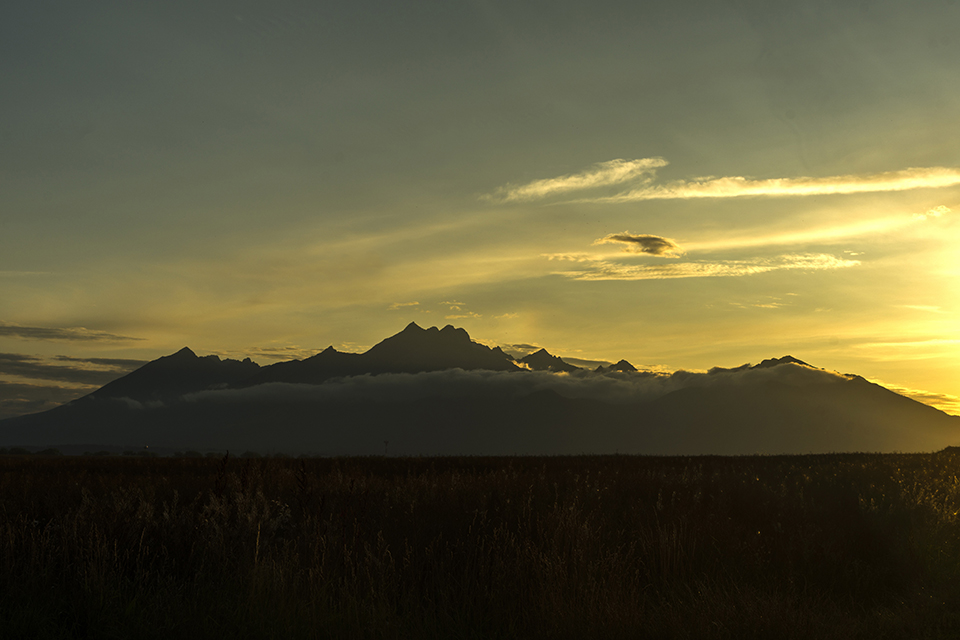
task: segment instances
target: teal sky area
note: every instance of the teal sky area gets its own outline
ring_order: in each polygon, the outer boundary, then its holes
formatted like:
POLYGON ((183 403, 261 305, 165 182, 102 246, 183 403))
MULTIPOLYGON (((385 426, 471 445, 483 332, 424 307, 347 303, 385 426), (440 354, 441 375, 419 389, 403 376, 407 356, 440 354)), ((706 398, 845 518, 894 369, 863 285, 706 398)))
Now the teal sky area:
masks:
POLYGON ((42 409, 87 392, 131 367, 188 345, 198 352, 269 362, 312 354, 331 344, 342 350, 361 351, 414 321, 423 326, 455 324, 488 345, 540 345, 563 357, 630 362, 666 370, 731 366, 789 354, 819 367, 860 375, 959 414, 960 174, 960 4, 954 0, 827 2, 473 2, 7 2, 0 15, 0 416, 42 409))

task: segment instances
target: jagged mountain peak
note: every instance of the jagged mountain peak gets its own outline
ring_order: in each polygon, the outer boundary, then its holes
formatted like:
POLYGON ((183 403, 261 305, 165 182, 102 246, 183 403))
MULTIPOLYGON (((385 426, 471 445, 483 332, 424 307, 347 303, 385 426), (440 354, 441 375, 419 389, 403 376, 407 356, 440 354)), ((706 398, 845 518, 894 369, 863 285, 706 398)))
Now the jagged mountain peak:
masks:
POLYGON ((622 358, 621 360, 614 364, 605 367, 601 365, 595 371, 599 373, 616 371, 623 372, 637 372, 638 370, 632 364, 622 358))
POLYGON ((774 358, 766 359, 750 368, 756 369, 761 368, 767 368, 787 364, 796 364, 804 366, 812 366, 807 363, 792 356, 787 355, 780 358, 774 358))
POLYGON ((432 371, 452 368, 473 369, 509 370, 517 369, 510 358, 503 353, 472 341, 466 330, 449 325, 439 329, 435 326, 425 330, 412 322, 401 332, 385 339, 358 357, 371 373, 432 371))
POLYGON ((554 356, 548 352, 545 348, 542 348, 520 359, 519 362, 526 365, 531 369, 537 371, 563 371, 567 372, 579 370, 579 368, 564 362, 560 357, 554 356))
POLYGON ((441 329, 440 332, 441 335, 451 336, 455 336, 458 338, 465 339, 469 341, 470 339, 468 332, 462 328, 458 328, 448 324, 441 329))

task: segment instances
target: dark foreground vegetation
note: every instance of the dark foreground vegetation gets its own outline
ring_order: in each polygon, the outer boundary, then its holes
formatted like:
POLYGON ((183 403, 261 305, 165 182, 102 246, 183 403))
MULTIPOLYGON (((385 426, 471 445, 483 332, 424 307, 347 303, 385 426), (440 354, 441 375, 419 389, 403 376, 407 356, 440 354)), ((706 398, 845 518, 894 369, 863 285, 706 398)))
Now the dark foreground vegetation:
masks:
POLYGON ((960 454, 884 455, 853 454, 777 457, 650 457, 269 459, 8 457, 0 459, 0 636, 18 638, 948 638, 960 637, 960 454))

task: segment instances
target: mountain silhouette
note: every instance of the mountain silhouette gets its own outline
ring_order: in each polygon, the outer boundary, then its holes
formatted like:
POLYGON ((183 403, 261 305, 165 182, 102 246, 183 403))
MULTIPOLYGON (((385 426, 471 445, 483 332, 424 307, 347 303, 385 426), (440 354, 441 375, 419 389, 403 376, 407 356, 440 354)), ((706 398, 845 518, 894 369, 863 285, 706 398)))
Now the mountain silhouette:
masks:
POLYGON ((425 330, 412 321, 403 331, 380 342, 362 355, 363 362, 371 373, 389 372, 394 373, 414 373, 457 368, 467 370, 516 371, 520 369, 500 348, 493 349, 472 341, 466 330, 448 325, 438 330, 435 326, 425 330))
POLYGON ((623 372, 637 372, 637 369, 632 364, 625 360, 621 359, 620 361, 607 367, 602 366, 598 366, 595 372, 599 373, 616 371, 623 372))
POLYGON ((492 349, 473 341, 465 330, 448 325, 441 329, 434 327, 425 330, 412 321, 403 331, 380 342, 363 354, 342 353, 331 347, 310 358, 278 363, 263 368, 255 375, 234 385, 247 387, 268 382, 280 382, 316 384, 332 378, 368 374, 399 373, 415 373, 456 369, 470 370, 515 371, 521 370, 510 357, 498 347, 492 349))
POLYGON ((199 357, 189 348, 185 347, 174 354, 157 359, 118 379, 111 382, 89 395, 95 398, 128 398, 139 402, 162 401, 179 397, 186 393, 230 385, 255 375, 261 367, 248 358, 241 361, 230 359, 223 360, 214 355, 199 357))
POLYGON ((368 455, 381 453, 386 439, 393 455, 636 453, 657 454, 728 454, 851 451, 931 451, 960 442, 960 419, 849 374, 844 376, 817 369, 792 356, 764 360, 758 364, 701 373, 679 372, 669 375, 640 371, 624 360, 592 372, 576 368, 542 349, 516 362, 499 348, 490 348, 472 341, 466 331, 452 326, 424 329, 414 323, 361 354, 344 353, 330 347, 311 357, 262 367, 251 361, 200 357, 187 348, 148 363, 84 397, 48 411, 0 421, 0 445, 58 447, 126 446, 177 449, 246 450, 368 455))
POLYGON ((362 355, 337 351, 334 347, 330 346, 321 352, 306 359, 281 362, 263 367, 255 374, 245 379, 236 382, 233 386, 247 387, 270 382, 291 382, 311 384, 318 384, 333 377, 360 375, 367 372, 362 361, 362 355))
POLYGON ((538 371, 570 372, 580 370, 580 368, 569 364, 565 362, 559 357, 551 355, 546 349, 541 348, 537 351, 526 356, 520 359, 519 362, 528 366, 531 370, 538 371))

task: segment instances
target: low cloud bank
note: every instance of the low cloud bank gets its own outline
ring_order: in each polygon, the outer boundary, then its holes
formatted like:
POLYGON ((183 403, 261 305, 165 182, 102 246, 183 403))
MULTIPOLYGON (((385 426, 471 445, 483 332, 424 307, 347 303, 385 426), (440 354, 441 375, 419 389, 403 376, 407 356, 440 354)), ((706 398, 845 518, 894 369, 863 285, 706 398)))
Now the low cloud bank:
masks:
POLYGON ((381 401, 409 401, 427 398, 478 397, 505 398, 526 396, 536 392, 551 391, 568 398, 589 399, 618 404, 650 401, 683 388, 722 385, 755 385, 767 382, 777 382, 795 386, 841 382, 847 379, 839 374, 794 364, 786 364, 777 367, 700 373, 679 371, 669 374, 650 372, 613 372, 600 374, 585 371, 560 374, 549 372, 507 372, 451 370, 413 374, 364 375, 331 380, 319 385, 283 383, 269 383, 244 389, 207 390, 186 395, 185 400, 198 403, 271 402, 302 403, 381 401))

